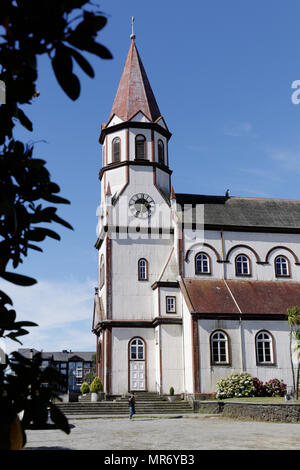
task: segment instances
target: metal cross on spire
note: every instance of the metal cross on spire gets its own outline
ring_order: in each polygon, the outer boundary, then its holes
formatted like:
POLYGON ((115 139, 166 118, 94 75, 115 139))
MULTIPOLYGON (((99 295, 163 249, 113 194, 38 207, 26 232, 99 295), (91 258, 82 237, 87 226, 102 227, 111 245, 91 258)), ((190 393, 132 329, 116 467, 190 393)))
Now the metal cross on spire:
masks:
POLYGON ((134 40, 136 37, 134 33, 134 17, 132 16, 131 24, 132 28, 132 33, 130 37, 130 38, 134 40))

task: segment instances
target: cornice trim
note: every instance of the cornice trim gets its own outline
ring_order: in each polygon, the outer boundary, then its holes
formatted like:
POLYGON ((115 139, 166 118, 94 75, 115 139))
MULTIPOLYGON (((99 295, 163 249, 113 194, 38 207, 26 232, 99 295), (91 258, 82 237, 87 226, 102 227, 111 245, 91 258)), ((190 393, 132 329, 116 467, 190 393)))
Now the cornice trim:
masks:
POLYGON ((99 172, 99 178, 101 182, 104 173, 109 170, 125 166, 142 166, 158 168, 163 171, 164 171, 170 175, 173 173, 167 166, 163 165, 158 162, 154 162, 147 160, 127 160, 123 161, 111 163, 102 168, 99 172))
POLYGON ((122 328, 154 328, 158 325, 163 324, 182 325, 182 318, 177 318, 171 317, 173 318, 164 317, 160 316, 155 318, 152 320, 105 320, 98 322, 94 329, 92 331, 95 333, 102 329, 110 328, 115 327, 122 328))
POLYGON ((152 290, 154 290, 159 287, 166 287, 175 288, 179 288, 179 282, 177 281, 157 281, 151 286, 152 290))
POLYGON ((99 139, 99 143, 102 144, 106 135, 123 129, 132 128, 148 129, 152 129, 156 131, 164 136, 169 140, 171 138, 172 134, 161 126, 159 124, 155 123, 147 122, 149 123, 143 122, 128 121, 120 123, 119 123, 115 125, 101 129, 101 133, 99 139))

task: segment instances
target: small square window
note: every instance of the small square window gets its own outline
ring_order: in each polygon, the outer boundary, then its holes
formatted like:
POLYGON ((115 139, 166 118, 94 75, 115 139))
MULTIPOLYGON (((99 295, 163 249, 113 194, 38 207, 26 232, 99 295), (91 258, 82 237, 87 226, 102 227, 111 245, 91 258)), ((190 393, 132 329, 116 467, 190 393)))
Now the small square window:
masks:
POLYGON ((167 297, 166 298, 166 309, 167 313, 176 313, 176 297, 174 296, 169 296, 167 297))

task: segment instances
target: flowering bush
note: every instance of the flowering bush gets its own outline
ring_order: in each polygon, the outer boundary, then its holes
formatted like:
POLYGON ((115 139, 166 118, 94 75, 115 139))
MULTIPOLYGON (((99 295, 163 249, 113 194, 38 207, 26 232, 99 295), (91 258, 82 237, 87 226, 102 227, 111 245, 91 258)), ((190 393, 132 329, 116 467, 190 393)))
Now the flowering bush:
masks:
POLYGON ((217 384, 217 390, 216 397, 222 399, 226 398, 241 397, 248 397, 255 396, 255 388, 253 382, 253 378, 250 373, 243 372, 239 374, 235 373, 230 375, 229 377, 221 379, 217 384))
POLYGON ((271 397, 278 396, 283 397, 286 393, 287 386, 286 385, 283 381, 275 378, 269 381, 264 384, 265 391, 265 395, 268 396, 273 396, 271 397))
POLYGON ((262 381, 261 381, 256 377, 254 377, 253 380, 253 385, 255 390, 254 395, 258 397, 261 397, 266 395, 266 392, 265 387, 262 381))
POLYGON ((286 394, 287 386, 283 381, 275 378, 265 383, 265 384, 256 377, 252 377, 251 374, 243 372, 239 374, 235 373, 226 378, 221 379, 217 384, 217 389, 216 398, 220 399, 246 397, 273 397, 278 396, 282 397, 286 394))

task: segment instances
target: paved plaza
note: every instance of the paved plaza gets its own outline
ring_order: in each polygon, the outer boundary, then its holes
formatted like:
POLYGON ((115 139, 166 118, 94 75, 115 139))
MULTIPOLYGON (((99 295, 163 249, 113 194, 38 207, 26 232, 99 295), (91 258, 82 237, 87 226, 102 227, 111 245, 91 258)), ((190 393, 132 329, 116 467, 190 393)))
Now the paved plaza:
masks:
POLYGON ((77 450, 228 450, 300 450, 299 434, 300 430, 300 424, 236 421, 216 415, 189 415, 180 417, 146 417, 138 416, 132 421, 126 418, 104 418, 70 419, 69 422, 72 426, 71 433, 67 435, 59 430, 27 430, 27 444, 25 449, 32 450, 62 450, 66 449, 77 450))

